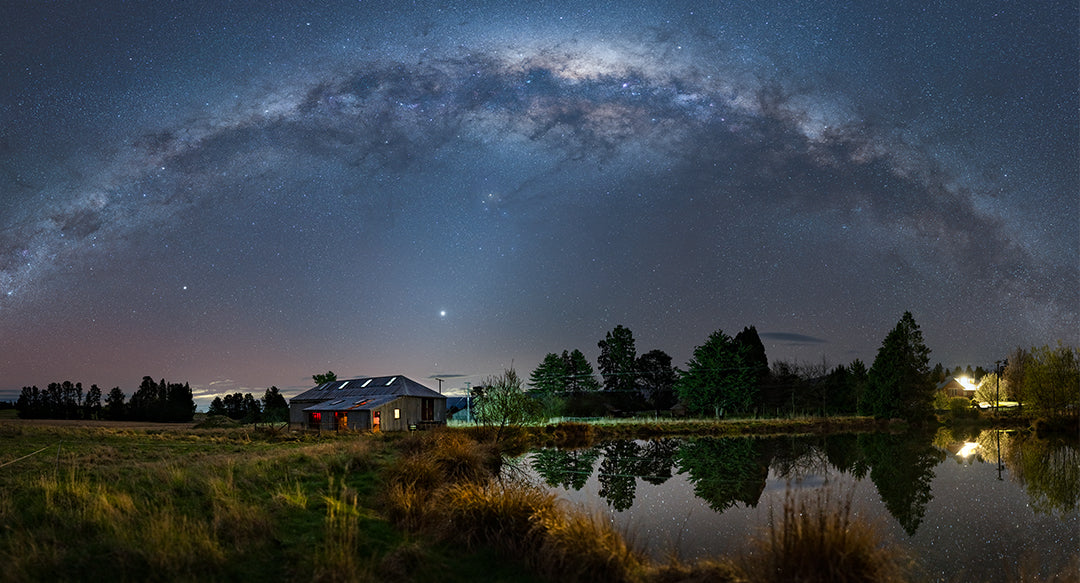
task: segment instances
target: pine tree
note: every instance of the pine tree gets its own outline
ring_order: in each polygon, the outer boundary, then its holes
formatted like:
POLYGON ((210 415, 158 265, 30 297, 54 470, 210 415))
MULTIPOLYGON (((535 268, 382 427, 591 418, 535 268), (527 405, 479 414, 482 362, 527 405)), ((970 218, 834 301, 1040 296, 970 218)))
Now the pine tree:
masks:
POLYGON ((566 363, 563 357, 555 353, 548 353, 543 360, 533 371, 530 375, 530 384, 534 390, 547 394, 560 394, 566 391, 566 363))
POLYGON ((272 386, 266 390, 262 399, 262 403, 264 420, 268 422, 283 422, 288 421, 289 415, 289 406, 287 401, 276 386, 272 386))
POLYGON ((930 380, 929 357, 930 351, 924 344, 921 332, 910 312, 906 312, 896 326, 885 338, 869 371, 866 395, 862 402, 862 412, 880 418, 892 418, 897 417, 918 421, 928 417, 932 410, 934 384, 930 380))
POLYGON ((590 362, 580 350, 576 349, 568 353, 564 351, 562 356, 566 378, 565 391, 577 395, 600 390, 600 385, 594 375, 594 370, 590 362))

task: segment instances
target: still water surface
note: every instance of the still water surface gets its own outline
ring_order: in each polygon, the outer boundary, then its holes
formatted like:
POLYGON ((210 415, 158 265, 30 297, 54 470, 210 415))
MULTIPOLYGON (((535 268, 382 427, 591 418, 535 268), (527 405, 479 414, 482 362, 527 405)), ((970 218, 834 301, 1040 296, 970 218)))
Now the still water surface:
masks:
POLYGON ((1060 574, 1080 548, 1080 448, 1076 440, 1042 439, 1019 433, 992 430, 965 434, 943 429, 934 434, 910 435, 871 434, 804 437, 667 439, 647 441, 611 441, 589 449, 532 451, 525 459, 528 474, 566 500, 605 515, 658 560, 675 550, 683 559, 738 555, 752 550, 751 537, 767 529, 771 513, 780 514, 787 492, 814 495, 825 488, 834 499, 852 496, 853 514, 875 523, 890 544, 898 544, 917 558, 926 579, 946 581, 1013 581, 1017 572, 1060 574))

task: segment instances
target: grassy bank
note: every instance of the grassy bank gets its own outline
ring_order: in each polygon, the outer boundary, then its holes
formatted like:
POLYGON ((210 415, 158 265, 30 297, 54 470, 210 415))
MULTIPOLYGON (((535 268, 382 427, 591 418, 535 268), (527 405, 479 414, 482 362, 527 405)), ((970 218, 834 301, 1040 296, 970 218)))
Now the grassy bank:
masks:
POLYGON ((532 437, 544 441, 562 434, 580 432, 582 427, 588 427, 589 434, 596 439, 645 439, 654 437, 768 435, 786 434, 790 435, 805 434, 885 432, 905 431, 908 425, 900 420, 879 420, 869 417, 807 417, 782 418, 749 418, 714 420, 710 419, 654 419, 642 418, 620 419, 601 419, 586 423, 574 422, 550 424, 526 429, 532 437))

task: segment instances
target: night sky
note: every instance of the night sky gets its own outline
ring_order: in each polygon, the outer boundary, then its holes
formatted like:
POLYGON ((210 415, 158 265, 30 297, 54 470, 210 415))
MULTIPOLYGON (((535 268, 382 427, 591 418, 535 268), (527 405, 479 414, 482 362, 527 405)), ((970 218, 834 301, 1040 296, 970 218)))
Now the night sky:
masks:
POLYGON ((14 398, 22 386, 70 380, 133 392, 143 375, 191 384, 202 404, 210 394, 281 387, 288 396, 311 385, 311 374, 332 369, 341 377, 404 374, 429 386, 456 389, 513 365, 526 376, 546 353, 580 348, 595 364, 598 340, 619 323, 633 330, 639 354, 659 347, 681 366, 712 331, 757 326, 771 360, 871 362, 881 341, 906 310, 912 311, 936 362, 990 366, 1014 347, 1078 341, 1080 333, 1080 193, 1078 8, 1076 2, 609 2, 118 2, 8 0, 0 24, 0 398, 14 398))

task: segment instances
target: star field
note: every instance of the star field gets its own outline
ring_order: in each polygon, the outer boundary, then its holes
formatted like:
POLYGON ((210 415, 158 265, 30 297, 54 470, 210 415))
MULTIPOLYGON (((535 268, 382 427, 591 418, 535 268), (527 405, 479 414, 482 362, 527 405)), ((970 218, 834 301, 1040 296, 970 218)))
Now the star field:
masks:
POLYGON ((1078 340, 1077 10, 1076 6, 897 2, 861 11, 830 4, 553 3, 528 9, 489 4, 360 3, 194 4, 179 10, 153 5, 46 6, 18 1, 0 35, 0 391, 65 379, 127 388, 145 374, 190 382, 201 391, 305 387, 311 373, 440 375, 474 382, 511 364, 527 372, 548 352, 579 348, 595 359, 596 341, 618 323, 633 329, 640 349, 662 348, 681 364, 712 330, 758 326, 771 359, 869 360, 902 311, 913 311, 937 362, 988 364, 1016 346, 1078 340))

